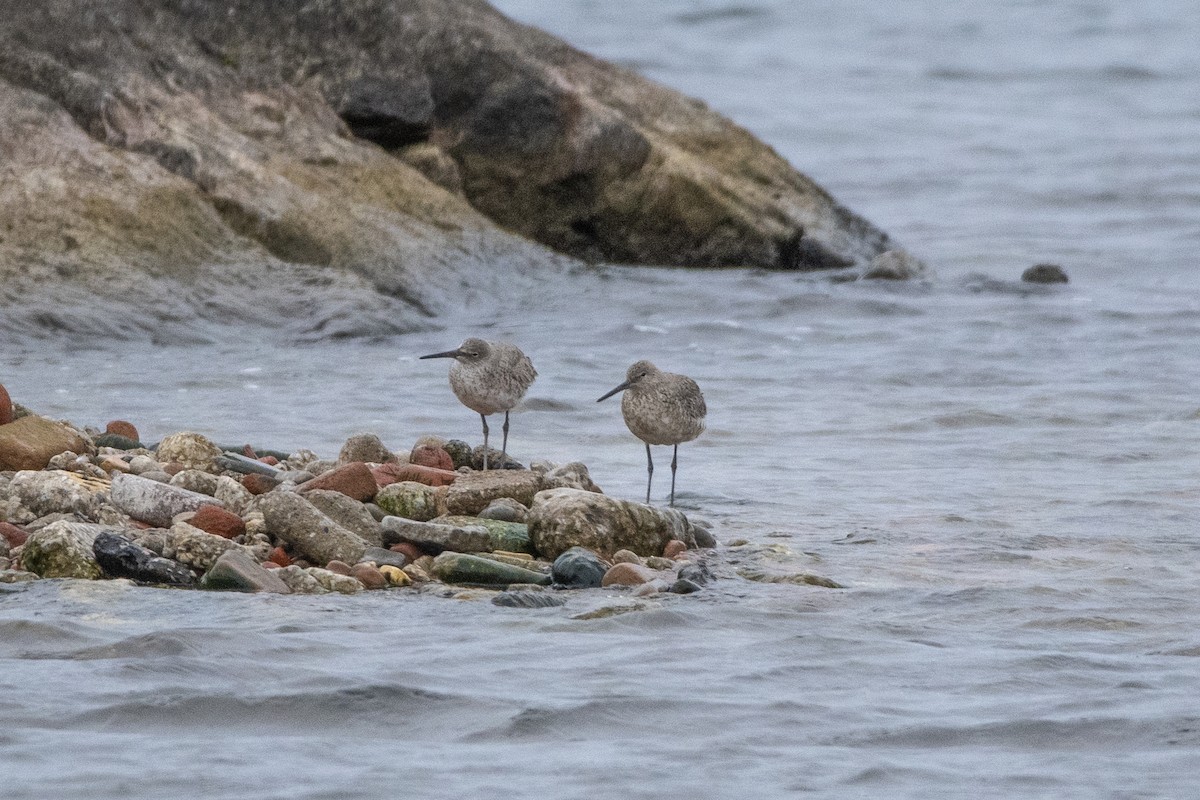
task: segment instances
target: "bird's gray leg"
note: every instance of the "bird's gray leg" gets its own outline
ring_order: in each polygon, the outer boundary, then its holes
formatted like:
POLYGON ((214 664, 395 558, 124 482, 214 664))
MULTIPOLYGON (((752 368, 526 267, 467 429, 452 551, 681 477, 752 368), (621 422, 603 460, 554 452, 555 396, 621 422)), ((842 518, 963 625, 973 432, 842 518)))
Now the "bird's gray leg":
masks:
POLYGON ((488 471, 488 438, 489 430, 485 414, 481 414, 482 425, 484 440, 483 470, 488 471))
POLYGON ((672 477, 670 499, 669 504, 672 508, 674 503, 675 482, 677 463, 677 457, 678 445, 676 444, 673 451, 673 456, 671 464, 672 477))
POLYGON ((646 448, 648 467, 648 479, 647 488, 646 503, 650 504, 651 485, 653 470, 653 466, 650 446, 647 442, 646 448))
POLYGON ((504 423, 502 427, 503 434, 502 455, 500 466, 499 464, 500 469, 505 469, 507 462, 506 452, 507 442, 507 438, 509 430, 509 411, 506 410, 504 423))

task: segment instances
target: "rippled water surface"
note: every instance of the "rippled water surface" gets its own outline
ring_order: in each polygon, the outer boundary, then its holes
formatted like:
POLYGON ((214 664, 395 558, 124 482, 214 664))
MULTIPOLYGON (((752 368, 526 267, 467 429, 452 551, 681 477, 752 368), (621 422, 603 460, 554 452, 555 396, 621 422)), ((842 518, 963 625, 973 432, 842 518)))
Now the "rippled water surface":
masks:
MULTIPOLYGON (((623 427, 617 402, 595 403, 640 356, 697 379, 709 403, 708 433, 680 449, 680 506, 714 524, 728 562, 821 573, 845 590, 736 581, 608 619, 575 619, 611 595, 579 595, 564 609, 520 611, 394 592, 330 598, 232 596, 53 581, 0 590, 0 797, 790 797, 1191 797, 1200 763, 1200 601, 1195 590, 1200 569, 1200 297, 1194 252, 1200 237, 1200 13, 1189 3, 914 3, 882 11, 848 3, 508 3, 504 10, 703 98, 769 140, 788 158, 930 262, 936 277, 921 284, 873 285, 781 274, 612 268, 565 276, 438 320, 442 329, 386 339, 280 347, 256 335, 198 348, 155 348, 135 343, 34 344, 0 354, 0 379, 20 403, 85 424, 131 418, 149 440, 189 428, 227 443, 334 453, 348 434, 371 430, 400 450, 425 432, 477 440, 477 418, 453 400, 442 363, 415 360, 473 334, 516 340, 541 372, 509 438, 516 458, 584 459, 606 492, 636 499, 644 490, 643 448, 623 427), (1048 259, 1073 276, 1068 286, 1032 287, 1015 280, 1025 266, 1048 259)), ((668 450, 657 451, 656 498, 666 500, 668 450)))

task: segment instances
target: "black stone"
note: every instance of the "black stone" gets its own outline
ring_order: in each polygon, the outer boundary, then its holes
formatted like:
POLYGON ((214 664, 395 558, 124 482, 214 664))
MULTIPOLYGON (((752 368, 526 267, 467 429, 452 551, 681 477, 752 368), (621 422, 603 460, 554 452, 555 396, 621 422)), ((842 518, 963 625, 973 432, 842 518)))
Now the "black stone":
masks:
POLYGON ((1056 264, 1042 263, 1033 266, 1025 270, 1020 279, 1025 282, 1046 284, 1057 283, 1068 283, 1069 279, 1062 267, 1056 264))
POLYGON ((96 536, 93 547, 97 561, 105 573, 113 577, 130 579, 140 583, 190 586, 195 584, 196 577, 194 572, 178 562, 164 558, 116 533, 105 531, 96 536))
POLYGON ((697 592, 701 590, 701 586, 690 580, 680 578, 672 584, 668 591, 677 594, 688 594, 697 592))
POLYGON ((691 531, 697 548, 704 549, 713 548, 717 546, 717 541, 711 532, 707 524, 697 521, 692 521, 691 526, 691 531))
POLYGON ((678 571, 676 576, 680 579, 689 581, 699 586, 703 586, 713 579, 713 575, 706 563, 701 561, 684 565, 678 571))
POLYGON ((117 434, 111 433, 104 433, 94 437, 94 442, 97 447, 105 447, 123 450, 131 450, 141 448, 144 446, 139 442, 117 434))
POLYGON ((492 603, 498 606, 516 608, 543 608, 561 606, 566 603, 566 599, 560 596, 544 592, 514 591, 504 591, 493 597, 492 603))
POLYGON ((582 547, 572 547, 562 554, 552 563, 551 576, 555 584, 570 589, 595 588, 600 587, 603 576, 611 566, 602 560, 592 551, 582 547))

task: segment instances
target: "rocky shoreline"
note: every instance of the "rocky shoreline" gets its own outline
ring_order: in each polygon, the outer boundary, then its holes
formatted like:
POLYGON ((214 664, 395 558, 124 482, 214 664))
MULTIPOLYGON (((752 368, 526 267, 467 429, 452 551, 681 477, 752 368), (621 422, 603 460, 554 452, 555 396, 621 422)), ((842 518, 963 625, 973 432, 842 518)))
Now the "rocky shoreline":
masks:
MULTIPOLYGON (((534 608, 564 605, 573 589, 614 588, 642 597, 663 593, 692 594, 719 577, 837 587, 835 582, 807 573, 764 569, 761 555, 772 552, 740 541, 719 546, 708 525, 678 511, 610 497, 592 482, 585 464, 534 462, 528 469, 510 459, 503 469, 481 470, 483 447, 424 436, 406 453, 392 452, 374 433, 351 436, 335 459, 323 459, 307 449, 289 453, 222 447, 197 432, 180 432, 145 447, 132 423, 114 420, 102 432, 48 419, 11 403, 0 385, 0 584, 57 578, 122 579, 150 586, 290 594, 356 593, 368 590, 400 589, 456 597, 482 590, 496 605, 534 608)), ((497 464, 500 453, 492 449, 488 460, 497 464)))

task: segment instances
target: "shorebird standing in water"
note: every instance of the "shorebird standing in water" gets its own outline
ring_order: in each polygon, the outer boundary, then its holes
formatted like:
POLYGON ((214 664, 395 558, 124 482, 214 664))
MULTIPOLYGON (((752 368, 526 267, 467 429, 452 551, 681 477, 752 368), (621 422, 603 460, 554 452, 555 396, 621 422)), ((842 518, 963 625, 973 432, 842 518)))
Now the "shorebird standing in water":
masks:
POLYGON ((624 390, 621 406, 626 425, 632 433, 646 444, 648 477, 646 501, 649 505, 653 468, 650 445, 674 445, 674 450, 671 464, 672 478, 670 505, 674 502, 678 444, 696 439, 703 431, 707 405, 696 382, 685 376, 661 371, 650 362, 643 360, 635 363, 628 369, 625 381, 596 401, 600 402, 624 390))
POLYGON ((507 461, 506 451, 509 428, 509 411, 519 402, 538 374, 528 357, 514 345, 468 337, 457 349, 423 356, 420 359, 453 358, 456 362, 450 367, 449 380, 453 391, 462 404, 481 415, 484 440, 484 470, 488 470, 488 415, 504 411, 503 438, 501 469, 507 461))

